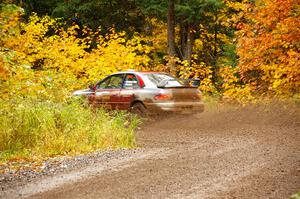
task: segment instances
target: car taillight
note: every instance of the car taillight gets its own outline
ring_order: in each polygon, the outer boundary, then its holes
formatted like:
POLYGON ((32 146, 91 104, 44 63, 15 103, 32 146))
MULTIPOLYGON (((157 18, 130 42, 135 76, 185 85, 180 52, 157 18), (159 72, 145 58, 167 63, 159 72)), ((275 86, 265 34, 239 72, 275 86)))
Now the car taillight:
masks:
POLYGON ((142 88, 145 86, 144 82, 140 76, 138 75, 137 74, 138 83, 141 89, 142 88))
POLYGON ((153 98, 156 100, 171 100, 172 98, 173 97, 169 94, 161 94, 157 95, 153 98))
POLYGON ((202 94, 199 90, 197 93, 198 100, 199 98, 201 101, 202 97, 202 94))

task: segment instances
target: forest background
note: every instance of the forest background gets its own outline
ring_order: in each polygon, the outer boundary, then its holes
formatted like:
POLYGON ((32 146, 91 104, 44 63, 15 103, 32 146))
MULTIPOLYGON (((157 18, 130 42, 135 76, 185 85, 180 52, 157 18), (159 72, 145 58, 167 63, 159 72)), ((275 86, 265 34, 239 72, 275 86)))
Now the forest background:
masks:
POLYGON ((17 157, 28 157, 36 154, 48 156, 67 153, 79 153, 105 147, 134 147, 133 131, 138 122, 130 122, 129 131, 126 113, 117 113, 113 116, 101 111, 97 115, 69 97, 73 90, 81 89, 113 72, 130 69, 168 72, 180 78, 198 78, 202 81, 199 89, 207 96, 213 96, 222 101, 236 102, 241 104, 254 103, 268 99, 291 99, 299 101, 300 81, 300 5, 299 0, 146 0, 35 0, 2 0, 0 14, 0 88, 1 114, 0 147, 2 159, 17 157), (102 124, 106 123, 110 128, 99 127, 101 133, 88 127, 91 120, 100 120, 102 124), (76 146, 78 142, 82 143, 81 147, 76 146), (112 134, 118 131, 123 133, 112 134))

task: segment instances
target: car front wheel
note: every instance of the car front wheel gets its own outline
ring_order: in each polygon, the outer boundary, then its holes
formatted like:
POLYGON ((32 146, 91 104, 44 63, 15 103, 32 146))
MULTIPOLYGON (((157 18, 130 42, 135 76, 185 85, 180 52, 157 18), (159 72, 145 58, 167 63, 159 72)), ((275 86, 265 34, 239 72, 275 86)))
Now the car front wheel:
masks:
POLYGON ((131 107, 130 111, 135 114, 141 117, 146 117, 148 115, 148 111, 144 105, 140 102, 135 102, 137 103, 134 103, 131 107))

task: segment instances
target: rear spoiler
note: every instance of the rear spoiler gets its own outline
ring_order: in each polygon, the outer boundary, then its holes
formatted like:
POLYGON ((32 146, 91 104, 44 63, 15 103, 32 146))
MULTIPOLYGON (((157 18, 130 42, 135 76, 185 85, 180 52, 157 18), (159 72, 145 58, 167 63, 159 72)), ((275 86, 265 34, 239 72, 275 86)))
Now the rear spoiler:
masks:
POLYGON ((202 81, 198 78, 189 78, 187 79, 180 79, 185 85, 189 85, 193 87, 199 87, 201 82, 202 81))
MULTIPOLYGON (((191 79, 192 78, 188 79, 177 79, 179 80, 185 85, 179 88, 189 88, 193 87, 198 88, 200 85, 200 79, 198 78, 191 79)), ((156 86, 159 88, 165 88, 165 84, 166 85, 168 81, 161 81, 163 82, 159 82, 161 83, 156 86)), ((174 88, 172 87, 167 87, 170 88, 174 88)), ((173 87, 176 88, 178 87, 173 87)))

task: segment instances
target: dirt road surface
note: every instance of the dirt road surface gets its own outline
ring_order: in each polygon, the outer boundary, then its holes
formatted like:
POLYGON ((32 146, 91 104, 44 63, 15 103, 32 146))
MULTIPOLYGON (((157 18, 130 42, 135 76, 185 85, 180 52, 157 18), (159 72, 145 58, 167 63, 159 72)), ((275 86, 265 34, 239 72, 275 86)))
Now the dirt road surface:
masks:
POLYGON ((12 198, 24 197, 33 198, 129 198, 253 198, 286 198, 300 190, 300 117, 299 106, 283 109, 275 105, 271 108, 244 108, 214 109, 195 116, 171 116, 161 117, 144 125, 138 133, 138 144, 143 150, 116 158, 112 157, 104 162, 90 165, 85 168, 72 171, 40 180, 19 188, 5 196, 12 198))

